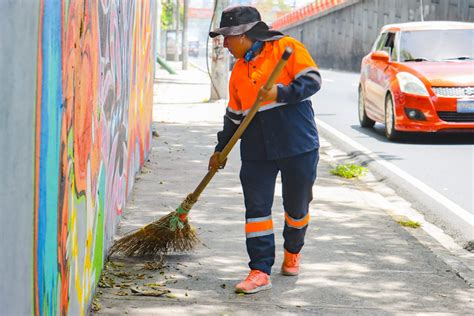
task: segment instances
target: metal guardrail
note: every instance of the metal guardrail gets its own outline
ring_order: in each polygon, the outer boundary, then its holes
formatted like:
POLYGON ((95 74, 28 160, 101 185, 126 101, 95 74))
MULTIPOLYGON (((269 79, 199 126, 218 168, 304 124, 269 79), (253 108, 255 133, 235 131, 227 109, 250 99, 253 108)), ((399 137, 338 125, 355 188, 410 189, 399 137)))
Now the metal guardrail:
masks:
POLYGON ((272 23, 272 28, 276 29, 280 29, 285 28, 302 20, 328 10, 336 6, 346 2, 346 0, 316 0, 315 2, 301 8, 293 11, 281 17, 272 23))

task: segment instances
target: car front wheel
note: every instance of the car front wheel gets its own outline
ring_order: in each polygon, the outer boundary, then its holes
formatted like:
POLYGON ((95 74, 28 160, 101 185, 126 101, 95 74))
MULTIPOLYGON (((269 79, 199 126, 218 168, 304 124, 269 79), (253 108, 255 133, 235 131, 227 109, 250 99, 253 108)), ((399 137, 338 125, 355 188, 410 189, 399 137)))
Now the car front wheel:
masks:
POLYGON ((399 140, 401 137, 401 133, 395 130, 395 122, 394 107, 393 100, 390 94, 386 96, 385 107, 385 136, 386 136, 388 140, 392 141, 399 140))
POLYGON ((360 125, 361 127, 366 128, 371 128, 375 125, 375 121, 374 121, 367 116, 365 108, 365 101, 361 85, 359 88, 358 107, 358 114, 360 125))

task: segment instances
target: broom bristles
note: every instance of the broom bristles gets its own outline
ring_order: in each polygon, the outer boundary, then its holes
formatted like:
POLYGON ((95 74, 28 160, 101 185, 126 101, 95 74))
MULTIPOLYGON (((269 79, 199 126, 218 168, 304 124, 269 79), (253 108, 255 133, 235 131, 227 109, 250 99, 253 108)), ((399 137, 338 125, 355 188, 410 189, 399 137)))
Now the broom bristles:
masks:
POLYGON ((199 240, 194 230, 189 223, 187 219, 182 223, 181 227, 176 227, 172 230, 171 220, 177 218, 178 212, 174 211, 154 222, 149 224, 144 227, 121 238, 111 247, 111 254, 116 253, 121 253, 127 256, 160 256, 171 251, 177 251, 179 252, 192 250, 199 240))

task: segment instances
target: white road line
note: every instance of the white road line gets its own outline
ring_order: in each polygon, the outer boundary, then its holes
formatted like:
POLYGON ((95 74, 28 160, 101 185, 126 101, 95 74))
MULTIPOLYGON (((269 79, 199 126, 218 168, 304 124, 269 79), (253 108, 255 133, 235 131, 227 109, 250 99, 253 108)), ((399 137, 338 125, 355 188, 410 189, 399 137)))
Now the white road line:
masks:
POLYGON ((364 146, 353 140, 349 137, 319 119, 316 119, 318 125, 344 142, 360 151, 370 158, 394 173, 401 177, 406 181, 410 183, 418 189, 426 194, 465 221, 474 228, 474 215, 470 213, 458 205, 424 183, 391 163, 390 163, 374 153, 364 146))

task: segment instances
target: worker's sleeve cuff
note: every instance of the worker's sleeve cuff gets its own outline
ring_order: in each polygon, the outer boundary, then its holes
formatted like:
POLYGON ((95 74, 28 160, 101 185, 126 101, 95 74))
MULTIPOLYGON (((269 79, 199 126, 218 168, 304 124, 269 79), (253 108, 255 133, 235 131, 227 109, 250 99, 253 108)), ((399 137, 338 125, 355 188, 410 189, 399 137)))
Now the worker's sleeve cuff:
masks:
POLYGON ((239 125, 234 123, 232 119, 230 119, 227 115, 225 116, 224 117, 224 122, 223 129, 217 133, 217 136, 218 142, 215 148, 215 152, 217 151, 221 152, 225 147, 237 129, 239 125))

